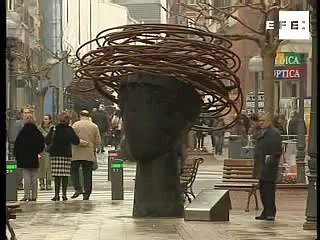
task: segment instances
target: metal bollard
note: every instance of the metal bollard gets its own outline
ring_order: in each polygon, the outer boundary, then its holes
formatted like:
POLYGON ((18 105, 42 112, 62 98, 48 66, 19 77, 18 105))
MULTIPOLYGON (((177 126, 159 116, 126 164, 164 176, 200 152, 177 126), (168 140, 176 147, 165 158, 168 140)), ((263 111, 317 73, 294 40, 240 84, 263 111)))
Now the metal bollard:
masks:
POLYGON ((7 160, 6 163, 6 201, 17 201, 17 165, 16 161, 12 160, 7 160))
POLYGON ((119 159, 113 159, 112 161, 111 170, 112 168, 111 179, 111 186, 112 196, 112 200, 123 200, 123 191, 124 193, 123 184, 123 160, 119 159))
POLYGON ((108 175, 107 180, 110 181, 111 179, 111 164, 112 160, 116 158, 117 156, 118 158, 118 151, 116 150, 109 150, 108 153, 108 175))

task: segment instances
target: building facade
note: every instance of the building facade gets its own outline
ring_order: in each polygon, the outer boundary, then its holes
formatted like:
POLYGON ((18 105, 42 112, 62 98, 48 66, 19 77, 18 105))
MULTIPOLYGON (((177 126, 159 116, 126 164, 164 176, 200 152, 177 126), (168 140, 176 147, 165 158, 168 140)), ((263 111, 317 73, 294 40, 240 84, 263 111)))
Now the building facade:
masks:
POLYGON ((141 23, 149 24, 156 23, 167 23, 167 14, 165 10, 161 7, 167 8, 167 0, 113 0, 112 2, 126 7, 133 18, 141 23))
MULTIPOLYGON (((62 5, 62 27, 63 51, 69 53, 69 62, 76 59, 75 54, 78 48, 95 37, 100 32, 107 29, 124 25, 138 23, 138 21, 132 18, 127 7, 122 5, 116 4, 112 1, 100 0, 89 0, 85 1, 81 0, 63 0, 62 5)), ((66 87, 67 92, 65 92, 66 97, 65 98, 66 102, 74 102, 73 107, 77 102, 78 106, 83 100, 88 103, 93 101, 93 105, 97 101, 104 101, 103 97, 95 91, 93 91, 88 94, 81 93, 76 89, 76 85, 72 83, 66 87)), ((92 42, 84 47, 81 52, 85 53, 97 48, 96 42, 92 42)))
MULTIPOLYGON (((248 65, 249 61, 253 56, 260 55, 260 50, 256 44, 253 41, 244 39, 240 41, 234 41, 232 49, 241 59, 241 67, 237 74, 240 79, 244 97, 249 93, 254 92, 256 74, 248 70, 248 65)), ((299 40, 295 41, 291 40, 282 42, 278 48, 278 52, 295 53, 303 53, 307 55, 307 72, 305 77, 306 87, 306 96, 311 96, 311 40, 304 41, 299 40)), ((294 102, 299 96, 299 80, 295 79, 282 79, 280 80, 275 80, 275 109, 280 110, 278 105, 281 99, 292 98, 294 102)), ((238 8, 238 10, 232 14, 241 19, 245 19, 245 22, 255 29, 259 29, 262 23, 260 12, 248 7, 238 8)), ((209 3, 216 7, 225 7, 237 4, 241 4, 246 1, 240 0, 176 0, 179 2, 198 8, 198 3, 209 3)), ((234 34, 238 33, 243 34, 252 34, 252 32, 235 20, 230 17, 226 22, 225 34, 234 34)), ((296 10, 298 11, 307 10, 308 6, 307 1, 295 0, 283 0, 281 2, 283 6, 289 5, 285 10, 296 10)), ((211 32, 216 32, 220 31, 220 26, 215 22, 210 22, 207 20, 202 20, 203 22, 200 21, 200 25, 205 24, 211 32)), ((188 17, 189 18, 194 18, 198 16, 198 12, 181 8, 180 14, 188 17)), ((263 91, 263 83, 259 82, 259 91, 263 91)), ((253 0, 251 3, 258 2, 257 0, 253 0)))
MULTIPOLYGON (((17 86, 16 103, 18 109, 27 104, 37 105, 37 100, 34 93, 38 84, 39 77, 37 74, 40 70, 42 63, 43 42, 42 35, 42 14, 40 10, 40 0, 6 0, 7 12, 7 16, 6 20, 7 26, 7 41, 10 40, 14 47, 10 50, 14 57, 14 73, 7 73, 7 82, 10 82, 9 78, 12 74, 16 82, 17 86)), ((10 96, 10 93, 7 88, 9 98, 15 96, 10 96)))
MULTIPOLYGON (((132 18, 127 8, 123 6, 104 0, 90 0, 86 1, 76 0, 64 0, 62 10, 63 8, 62 24, 63 22, 63 47, 64 51, 70 51, 73 55, 79 47, 90 40, 95 38, 98 33, 103 30, 114 27, 128 24, 137 23, 137 21, 132 18)), ((97 46, 94 42, 86 47, 83 51, 88 51, 97 47, 97 46)))

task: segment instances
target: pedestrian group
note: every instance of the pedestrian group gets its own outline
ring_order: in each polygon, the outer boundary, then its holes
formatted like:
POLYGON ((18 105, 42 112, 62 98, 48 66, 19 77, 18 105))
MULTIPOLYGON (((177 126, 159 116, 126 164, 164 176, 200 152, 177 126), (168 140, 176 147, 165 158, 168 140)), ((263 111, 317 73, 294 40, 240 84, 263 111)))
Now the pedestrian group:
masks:
POLYGON ((18 189, 24 189, 24 195, 21 201, 36 201, 38 193, 38 181, 39 179, 40 190, 52 190, 52 186, 51 182, 54 178, 54 195, 52 201, 60 201, 60 190, 63 202, 68 200, 67 191, 69 178, 71 178, 75 192, 71 198, 76 198, 83 194, 83 200, 89 200, 92 190, 92 171, 96 170, 98 166, 97 159, 97 153, 103 153, 106 146, 112 144, 117 148, 120 142, 121 136, 121 122, 120 113, 117 109, 109 118, 105 111, 104 106, 100 105, 98 111, 93 110, 91 115, 87 110, 80 111, 78 119, 76 112, 70 113, 66 111, 61 112, 58 116, 56 125, 53 124, 51 115, 47 114, 43 117, 41 124, 37 126, 33 107, 29 105, 21 109, 19 116, 16 122, 16 128, 17 134, 14 146, 14 155, 17 162, 18 189), (80 168, 81 166, 83 177, 83 187, 80 181, 80 168))

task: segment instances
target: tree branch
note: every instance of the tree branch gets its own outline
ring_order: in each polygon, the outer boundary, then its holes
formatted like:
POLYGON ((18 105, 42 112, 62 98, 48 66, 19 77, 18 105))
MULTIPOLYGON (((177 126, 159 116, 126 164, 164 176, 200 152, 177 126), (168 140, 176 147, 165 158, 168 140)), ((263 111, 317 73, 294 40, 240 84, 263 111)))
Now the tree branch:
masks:
MULTIPOLYGON (((236 16, 232 15, 232 14, 225 11, 221 10, 218 8, 208 3, 205 4, 214 10, 222 14, 234 19, 235 20, 240 24, 246 28, 254 33, 261 35, 264 35, 264 31, 259 31, 253 28, 236 16)), ((210 16, 206 17, 209 19, 212 17, 210 16)))
POLYGON ((257 44, 259 48, 261 48, 263 47, 263 43, 262 43, 261 39, 260 39, 254 35, 242 34, 222 34, 218 33, 220 37, 221 36, 224 37, 232 41, 249 40, 253 41, 257 44))
MULTIPOLYGON (((200 10, 198 8, 197 11, 199 14, 196 19, 197 19, 197 21, 194 19, 184 16, 185 15, 175 13, 168 10, 160 4, 159 4, 162 9, 173 16, 176 16, 181 17, 192 22, 194 24, 200 28, 202 27, 207 30, 206 31, 210 32, 209 28, 205 25, 202 25, 197 22, 202 14, 200 10)), ((190 8, 194 9, 193 7, 190 8)))
POLYGON ((263 6, 261 7, 257 7, 263 5, 260 3, 250 3, 246 2, 245 4, 237 4, 223 7, 219 7, 220 10, 225 11, 247 7, 249 7, 253 9, 258 10, 262 12, 264 12, 264 10, 263 6))
POLYGON ((283 7, 280 6, 282 5, 275 5, 267 9, 266 12, 268 15, 271 11, 276 10, 280 10, 288 8, 289 4, 289 3, 283 7))

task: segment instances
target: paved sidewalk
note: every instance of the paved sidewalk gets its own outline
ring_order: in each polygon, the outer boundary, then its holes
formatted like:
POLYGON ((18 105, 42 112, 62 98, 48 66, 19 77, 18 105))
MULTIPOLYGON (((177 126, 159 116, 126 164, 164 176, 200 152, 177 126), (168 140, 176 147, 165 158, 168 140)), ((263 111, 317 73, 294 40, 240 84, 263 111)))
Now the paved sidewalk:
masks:
MULTIPOLYGON (((18 240, 151 240, 190 240, 195 239, 200 240, 219 239, 228 240, 258 240, 262 239, 287 240, 311 240, 315 239, 316 231, 306 231, 302 230, 302 226, 305 220, 304 213, 307 192, 303 190, 286 191, 278 191, 277 198, 278 215, 275 222, 256 221, 254 218, 259 213, 252 210, 248 213, 243 211, 247 194, 239 192, 231 192, 232 208, 229 222, 189 222, 182 219, 169 219, 165 218, 157 219, 152 218, 148 219, 135 219, 131 217, 132 213, 132 200, 118 201, 107 200, 103 201, 93 200, 88 201, 72 200, 65 202, 49 203, 26 203, 22 204, 23 212, 18 214, 17 219, 11 222, 16 232, 18 240)), ((252 201, 251 208, 254 206, 252 201)))

